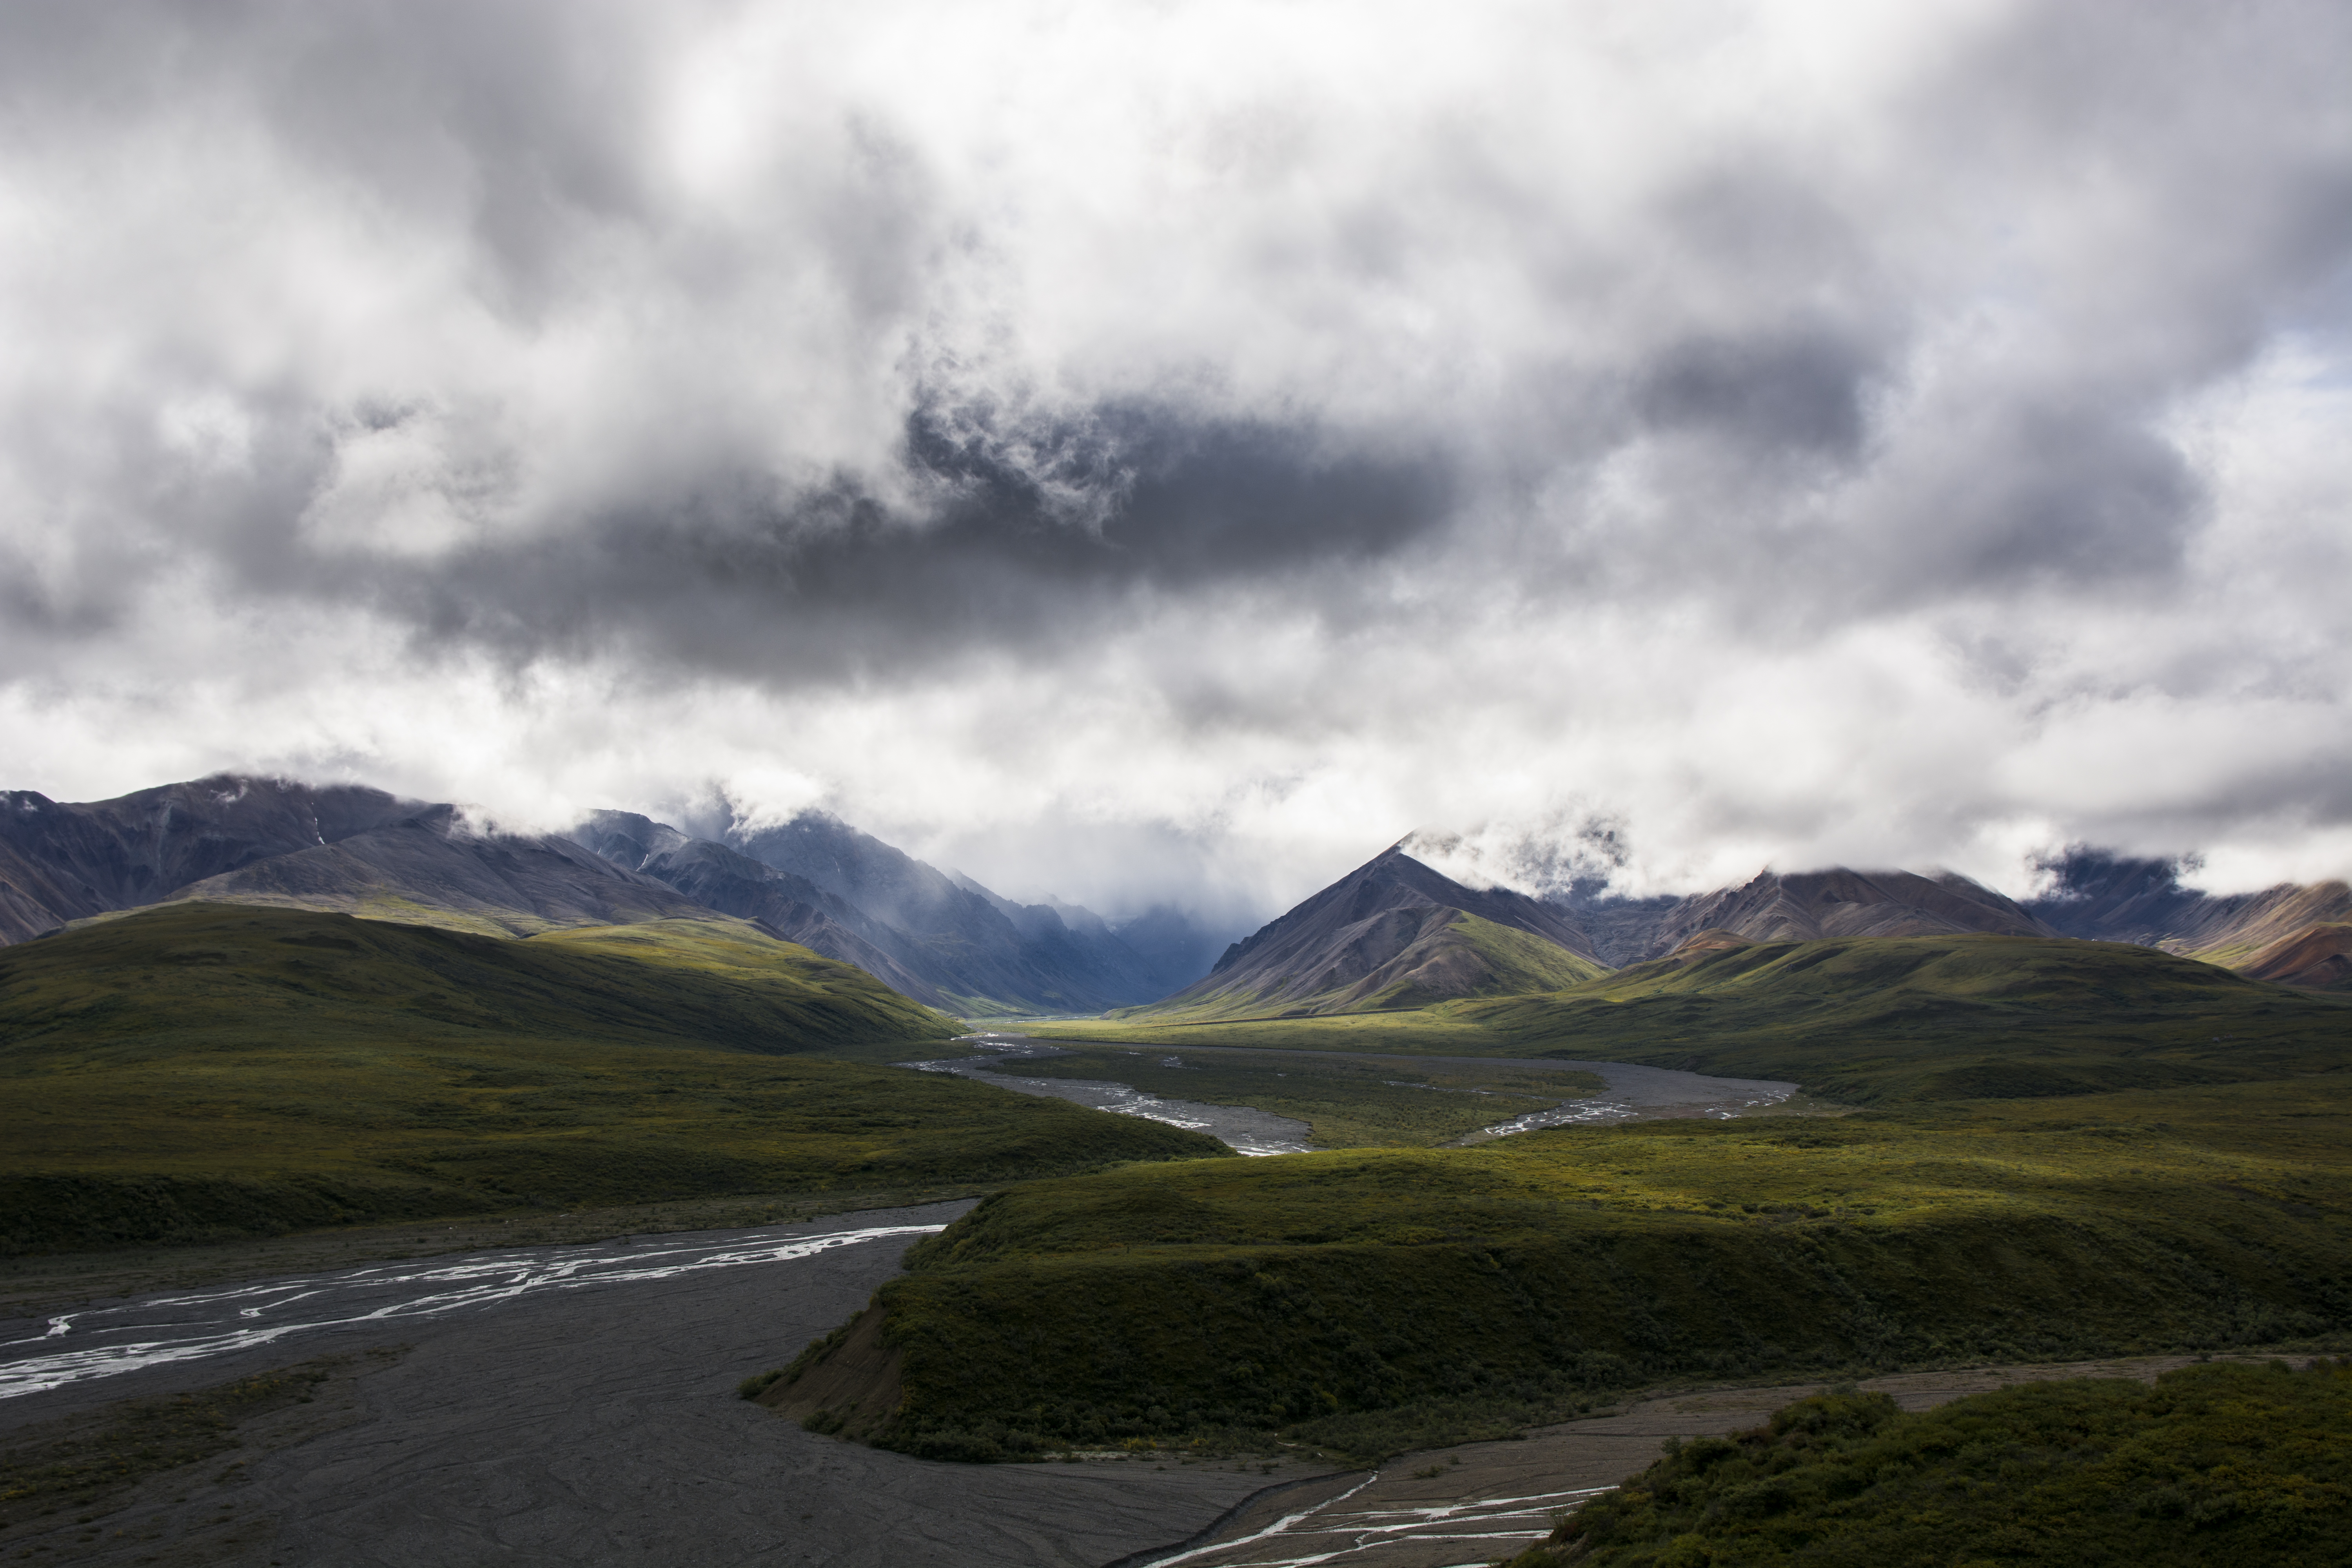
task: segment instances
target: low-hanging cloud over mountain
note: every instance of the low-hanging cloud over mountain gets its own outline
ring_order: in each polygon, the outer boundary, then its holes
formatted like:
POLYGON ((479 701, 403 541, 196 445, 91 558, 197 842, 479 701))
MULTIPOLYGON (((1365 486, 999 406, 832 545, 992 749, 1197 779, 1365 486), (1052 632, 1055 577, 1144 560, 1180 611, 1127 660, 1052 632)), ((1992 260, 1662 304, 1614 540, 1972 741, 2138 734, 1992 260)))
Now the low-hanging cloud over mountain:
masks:
POLYGON ((1940 861, 2015 888, 2035 851, 2074 839, 2203 857, 2217 883, 2352 870, 2347 312, 2352 295, 2352 18, 2335 4, 1061 6, 408 4, 0 6, 0 704, 16 786, 87 797, 230 765, 343 775, 548 821, 598 804, 688 812, 702 790, 755 815, 817 802, 992 882, 1131 909, 1163 895, 1241 910, 1286 903, 1412 828, 1458 833, 1501 868, 1592 846, 1628 889, 1682 888, 1780 863, 1940 861))

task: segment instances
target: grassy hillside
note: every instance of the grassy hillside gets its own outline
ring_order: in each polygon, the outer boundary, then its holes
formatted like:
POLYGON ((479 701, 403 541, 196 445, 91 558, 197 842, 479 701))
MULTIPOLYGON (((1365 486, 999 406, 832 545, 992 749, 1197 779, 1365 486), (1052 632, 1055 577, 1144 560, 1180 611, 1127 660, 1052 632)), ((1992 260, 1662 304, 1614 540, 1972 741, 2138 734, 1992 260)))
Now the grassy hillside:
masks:
POLYGON ((1034 1026, 1039 1038, 1084 1038, 1169 1047, 1190 1044, 1623 1060, 1740 1077, 1797 1079, 1808 1091, 1863 1104, 2034 1097, 2233 1081, 2331 1069, 2352 1060, 2352 1004, 2258 982, 2191 960, 2130 945, 1997 936, 1946 936, 1753 944, 1709 952, 1689 963, 1658 960, 1548 994, 1452 1002, 1407 1013, 1188 1026, 1094 1020, 1034 1026))
POLYGON ((1003 1180, 1125 1161, 1223 1153, 1222 1144, 1181 1131, 940 1078, 812 1058, 935 1050, 957 1026, 856 971, 734 922, 667 921, 501 940, 321 914, 236 905, 169 905, 0 951, 0 1068, 8 1137, 0 1142, 0 1245, 22 1250, 268 1233, 310 1225, 476 1212, 522 1204, 625 1204, 719 1193, 1003 1180))
POLYGON ((70 1051, 99 1041, 119 1054, 153 1037, 178 1049, 193 1039, 358 1030, 488 1031, 640 1043, 660 1037, 773 1053, 803 1053, 866 1041, 946 1038, 960 1031, 954 1020, 898 995, 859 970, 768 937, 741 921, 675 920, 553 931, 525 940, 486 937, 333 914, 232 904, 165 904, 0 951, 0 1040, 7 1050, 70 1051))
POLYGON ((1137 1437, 1176 1443, 1291 1440, 1368 1455, 1501 1431, 1568 1413, 1606 1392, 1677 1377, 1769 1376, 1971 1358, 2059 1359, 2143 1350, 2248 1344, 2352 1331, 2352 1077, 2327 1078, 1873 1113, 1835 1121, 1668 1121, 1531 1134, 1468 1150, 1364 1151, 1174 1165, 1033 1184, 1002 1194, 919 1249, 877 1300, 898 1391, 887 1414, 852 1433, 918 1453, 982 1458, 1137 1437))
POLYGON ((1746 1565, 1800 1562, 1832 1568, 1954 1562, 2167 1565, 2342 1563, 2352 1538, 2352 1364, 2322 1361, 2305 1369, 2221 1364, 2180 1368, 2150 1386, 2113 1379, 2044 1383, 1975 1395, 1927 1413, 1902 1414, 1886 1396, 1833 1393, 1789 1405, 1751 1433, 1681 1444, 1616 1492, 1585 1504, 1546 1543, 1514 1559, 1509 1568, 1662 1568, 1680 1564, 1746 1565))

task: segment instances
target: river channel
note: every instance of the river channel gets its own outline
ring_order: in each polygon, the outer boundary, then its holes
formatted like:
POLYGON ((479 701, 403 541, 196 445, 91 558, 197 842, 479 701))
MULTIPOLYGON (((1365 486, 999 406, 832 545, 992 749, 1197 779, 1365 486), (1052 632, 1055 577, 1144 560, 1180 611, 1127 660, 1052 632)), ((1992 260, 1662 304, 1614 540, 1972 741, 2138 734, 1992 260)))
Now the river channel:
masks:
MULTIPOLYGON (((1727 1118, 1769 1110, 1797 1093, 1793 1081, 1738 1079, 1625 1063, 1549 1059, 1436 1058, 1186 1045, 1181 1054, 1206 1058, 1223 1056, 1385 1064, 1417 1072, 1432 1068, 1593 1074, 1603 1080, 1602 1092, 1497 1122, 1458 1142, 1473 1143, 1544 1128, 1670 1118, 1727 1118)), ((1163 1099, 1116 1081, 1024 1077, 1007 1069, 1016 1062, 1070 1054, 1055 1046, 1017 1033, 979 1032, 956 1042, 992 1054, 985 1058, 900 1063, 919 1070, 948 1073, 1023 1093, 1052 1098, 1207 1132, 1244 1155, 1261 1156, 1307 1152, 1311 1146, 1307 1123, 1251 1108, 1163 1099)), ((1131 1048, 1133 1043, 1074 1041, 1070 1044, 1114 1044, 1131 1048)))

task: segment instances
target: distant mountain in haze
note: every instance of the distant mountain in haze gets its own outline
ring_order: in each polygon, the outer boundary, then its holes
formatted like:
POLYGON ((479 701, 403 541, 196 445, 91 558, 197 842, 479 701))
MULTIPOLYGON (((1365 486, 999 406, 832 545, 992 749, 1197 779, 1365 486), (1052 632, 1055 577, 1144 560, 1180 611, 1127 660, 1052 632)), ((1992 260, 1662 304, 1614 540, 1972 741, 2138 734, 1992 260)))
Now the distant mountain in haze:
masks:
POLYGON ((692 838, 674 827, 635 813, 596 811, 572 833, 575 841, 621 868, 659 880, 707 908, 756 921, 782 937, 828 956, 856 964, 906 994, 934 1006, 950 1006, 950 997, 900 959, 910 944, 907 937, 805 879, 766 866, 717 841, 692 838))
POLYGON ((1112 932, 1148 965, 1158 995, 1167 995, 1183 988, 1207 974, 1225 944, 1186 912, 1171 904, 1156 904, 1140 915, 1115 924, 1112 932))
MULTIPOLYGON (((1591 896, 1540 901, 1507 889, 1469 889, 1405 854, 1400 846, 1334 883, 1228 951, 1205 978, 1159 1003, 1121 1016, 1175 1020, 1299 1016, 1414 1006, 1454 997, 1556 990, 1625 967, 1675 954, 1699 956, 1751 943, 1990 933, 2051 940, 2063 934, 2033 910, 1959 874, 1832 868, 1800 873, 1764 872, 1742 885, 1686 897, 1630 900, 1591 896)), ((2302 984, 2328 984, 2352 963, 2352 942, 2322 936, 2271 955, 2275 967, 2302 984)))
POLYGON ((1141 1012, 1199 1017, 1280 1017, 1415 1006, 1453 997, 1557 989, 1603 973, 1587 933, 1563 914, 1513 890, 1468 889, 1393 847, 1228 949, 1205 978, 1141 1012))
POLYGON ((727 842, 691 839, 676 829, 628 813, 596 813, 574 836, 597 852, 727 910, 766 921, 818 952, 860 964, 917 999, 968 1015, 1095 1012, 1150 1000, 1171 989, 1159 966, 1135 951, 1092 911, 1057 900, 1027 906, 1007 899, 966 876, 948 874, 825 813, 804 813, 782 825, 729 831, 727 842))
POLYGON ((1701 931, 1725 931, 1752 942, 1807 941, 1835 937, 1914 936, 1974 932, 2048 937, 2062 934, 2024 907, 1955 872, 1922 874, 1895 870, 1862 871, 1836 868, 1803 873, 1763 872, 1744 885, 1677 899, 1620 900, 1589 898, 1556 903, 1594 934, 1601 956, 1614 968, 1668 955, 1701 931))

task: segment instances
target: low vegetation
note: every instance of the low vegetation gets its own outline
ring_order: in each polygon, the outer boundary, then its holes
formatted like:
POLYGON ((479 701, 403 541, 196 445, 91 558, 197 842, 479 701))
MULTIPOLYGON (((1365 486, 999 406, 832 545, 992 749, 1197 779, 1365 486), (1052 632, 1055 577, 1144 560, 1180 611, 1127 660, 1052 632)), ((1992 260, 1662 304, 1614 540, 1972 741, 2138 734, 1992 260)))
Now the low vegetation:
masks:
POLYGON ((1644 1063, 1735 1077, 1796 1079, 1810 1092, 1859 1105, 2031 1098, 2262 1079, 2341 1068, 2352 1045, 2352 1002, 2256 982, 2196 961, 2128 945, 1994 936, 1938 936, 1757 944, 1637 965, 1565 990, 1510 997, 1463 1000, 1405 1012, 1216 1025, 1157 1025, 1097 1020, 1033 1026, 1036 1037, 1177 1049, 1187 1044, 1447 1055, 1527 1056, 1644 1063))
POLYGON ((1547 1069, 1358 1061, 1337 1056, 1307 1057, 1218 1052, 1180 1056, 1127 1048, 1071 1047, 1067 1055, 1021 1059, 1004 1069, 1021 1076, 1118 1081, 1165 1099, 1247 1106, 1307 1122, 1316 1147, 1429 1146, 1447 1142, 1499 1122, 1600 1092, 1604 1084, 1594 1073, 1547 1069))
POLYGON ((2352 1079, 2331 1078, 1882 1112, 1833 1120, 1676 1121, 1535 1133, 1465 1150, 1369 1150, 1118 1171, 1008 1190, 909 1253, 908 1271, 878 1293, 902 1394, 872 1440, 918 1453, 987 1459, 1130 1439, 1212 1446, 1289 1441, 1362 1456, 1508 1431, 1623 1389, 1682 1378, 1732 1379, 1988 1360, 2034 1360, 2272 1343, 2352 1331, 2352 1079))
POLYGON ((45 1251, 257 1236, 328 1225, 703 1196, 996 1183, 1129 1161, 1222 1155, 1223 1146, 1194 1132, 879 1066, 814 1058, 820 1053, 933 1054, 958 1026, 863 974, 735 922, 660 921, 503 940, 299 910, 182 903, 0 950, 0 1064, 8 1137, 0 1142, 0 1250, 45 1251))
POLYGON ((2163 1375, 2156 1384, 2088 1379, 2032 1384, 1976 1395, 1927 1413, 1902 1414, 1885 1395, 1836 1392, 1792 1404, 1753 1432, 1668 1446, 1667 1457, 1569 1517, 1548 1542, 1512 1560, 1513 1568, 1673 1568, 1801 1563, 1826 1568, 1876 1568, 1892 1563, 2119 1565, 2343 1563, 2352 1539, 2352 1364, 2322 1360, 2299 1372, 2286 1365, 2194 1365, 2163 1375))

